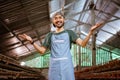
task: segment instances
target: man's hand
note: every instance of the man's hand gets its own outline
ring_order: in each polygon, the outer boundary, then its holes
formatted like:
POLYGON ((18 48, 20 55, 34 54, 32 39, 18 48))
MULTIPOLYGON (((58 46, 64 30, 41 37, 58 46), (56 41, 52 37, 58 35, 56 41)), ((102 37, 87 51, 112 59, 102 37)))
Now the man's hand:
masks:
POLYGON ((98 23, 96 24, 92 27, 91 27, 90 31, 92 32, 96 30, 94 29, 100 28, 98 27, 102 27, 100 26, 104 24, 105 23, 98 23))
POLYGON ((29 41, 31 44, 33 42, 32 38, 29 36, 25 34, 20 34, 22 35, 17 35, 20 37, 24 39, 25 40, 29 41))

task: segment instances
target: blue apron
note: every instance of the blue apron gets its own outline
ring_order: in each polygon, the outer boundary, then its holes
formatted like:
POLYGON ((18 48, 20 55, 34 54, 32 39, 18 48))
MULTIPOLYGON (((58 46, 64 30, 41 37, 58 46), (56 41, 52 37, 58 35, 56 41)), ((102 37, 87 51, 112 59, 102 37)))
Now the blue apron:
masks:
POLYGON ((72 61, 72 57, 70 51, 70 44, 69 33, 68 35, 67 31, 64 31, 60 33, 53 33, 51 39, 51 51, 50 60, 49 75, 49 80, 75 80, 74 75, 74 69, 72 61))

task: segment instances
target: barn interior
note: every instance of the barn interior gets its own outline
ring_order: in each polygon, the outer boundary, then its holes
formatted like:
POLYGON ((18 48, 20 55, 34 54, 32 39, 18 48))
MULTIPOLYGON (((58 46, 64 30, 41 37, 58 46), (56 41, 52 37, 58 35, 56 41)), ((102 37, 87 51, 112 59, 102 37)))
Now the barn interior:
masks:
POLYGON ((85 39, 85 38, 88 34, 91 27, 97 23, 104 22, 104 23, 100 28, 96 29, 96 30, 90 39, 86 47, 82 47, 75 44, 72 44, 71 50, 74 67, 76 80, 89 79, 93 80, 94 79, 116 79, 120 78, 120 21, 120 0, 0 0, 0 79, 5 80, 46 80, 49 78, 47 77, 48 73, 49 63, 50 51, 48 50, 45 55, 40 55, 33 46, 27 41, 23 39, 18 36, 20 34, 24 34, 24 33, 32 37, 32 38, 40 47, 43 42, 46 35, 50 32, 55 30, 51 22, 51 19, 54 13, 58 12, 62 12, 64 14, 65 18, 65 23, 64 28, 67 30, 73 30, 81 39, 85 39))

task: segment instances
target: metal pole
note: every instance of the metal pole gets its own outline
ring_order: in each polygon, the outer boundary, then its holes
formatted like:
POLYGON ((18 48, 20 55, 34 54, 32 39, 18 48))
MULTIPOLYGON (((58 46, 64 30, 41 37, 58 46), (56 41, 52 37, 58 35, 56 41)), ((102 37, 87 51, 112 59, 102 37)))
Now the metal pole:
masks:
MULTIPOLYGON (((92 38, 92 66, 96 65, 96 37, 97 35, 94 31, 92 38)), ((93 1, 92 0, 90 5, 91 13, 91 24, 94 25, 95 25, 95 14, 94 10, 95 6, 93 1), (91 8, 92 6, 92 10, 91 8)))

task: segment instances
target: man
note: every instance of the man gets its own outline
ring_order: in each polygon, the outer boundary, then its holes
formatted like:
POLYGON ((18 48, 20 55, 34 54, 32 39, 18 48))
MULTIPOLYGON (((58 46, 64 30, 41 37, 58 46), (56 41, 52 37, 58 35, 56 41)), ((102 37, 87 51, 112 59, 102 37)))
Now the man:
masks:
POLYGON ((94 25, 96 26, 91 27, 90 31, 87 36, 84 40, 82 40, 78 37, 77 36, 72 30, 64 30, 64 17, 61 13, 57 13, 53 16, 52 21, 53 24, 55 28, 56 26, 56 30, 57 31, 53 32, 48 33, 48 34, 45 39, 44 44, 43 42, 42 46, 39 46, 35 43, 34 42, 31 37, 25 34, 19 36, 21 37, 26 40, 27 40, 34 46, 36 50, 40 52, 40 54, 46 53, 44 52, 48 49, 52 50, 51 51, 50 59, 49 76, 49 80, 75 80, 74 75, 74 69, 72 61, 72 59, 70 51, 70 47, 72 42, 84 47, 87 43, 90 38, 90 37, 95 29, 98 27, 99 27, 103 24, 102 23, 94 25))

